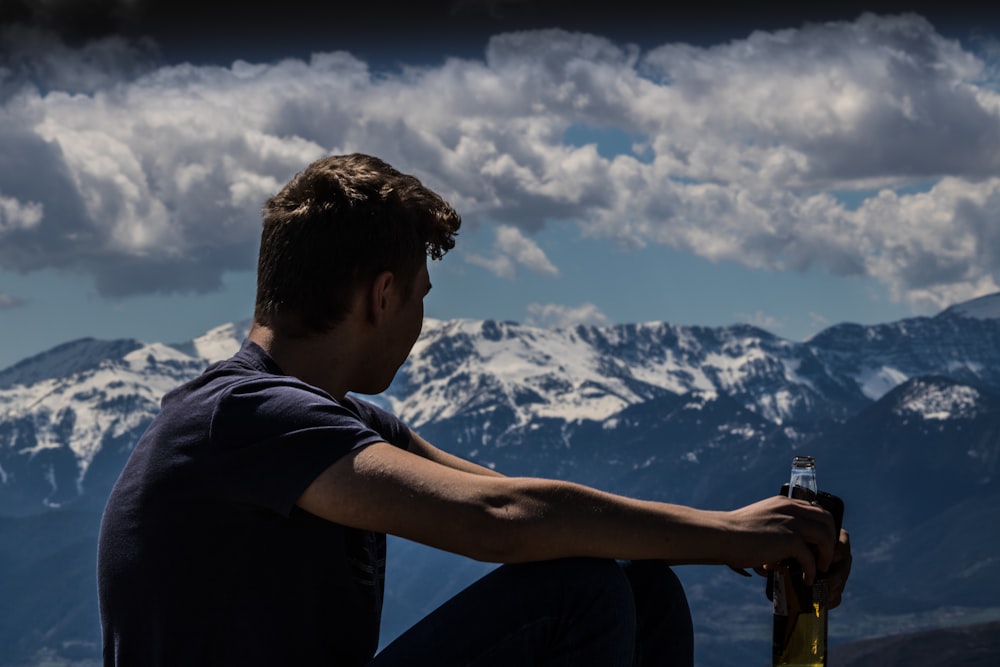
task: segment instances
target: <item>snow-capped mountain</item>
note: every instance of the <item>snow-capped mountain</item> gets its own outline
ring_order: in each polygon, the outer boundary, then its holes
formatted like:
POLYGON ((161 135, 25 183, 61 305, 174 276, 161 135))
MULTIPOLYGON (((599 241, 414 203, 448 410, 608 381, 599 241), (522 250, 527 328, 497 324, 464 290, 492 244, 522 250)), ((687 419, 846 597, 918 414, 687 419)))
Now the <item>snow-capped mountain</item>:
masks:
POLYGON ((984 296, 964 302, 952 306, 942 313, 943 316, 953 316, 980 319, 1000 319, 1000 293, 984 296))
POLYGON ((1000 387, 1000 319, 968 314, 985 310, 971 301, 968 310, 951 309, 934 318, 916 318, 878 326, 841 325, 828 329, 806 343, 794 343, 748 325, 714 328, 677 326, 661 323, 549 330, 496 321, 427 321, 422 336, 386 396, 398 414, 417 426, 504 406, 511 411, 516 426, 541 418, 602 420, 625 408, 662 395, 703 391, 725 393, 771 422, 845 417, 910 378, 937 373, 971 382, 1000 387))
MULTIPOLYGON (((1000 535, 981 528, 1000 520, 1000 298, 1000 293, 951 307, 938 315, 869 326, 837 324, 805 342, 793 342, 748 325, 712 328, 653 323, 551 330, 489 320, 428 321, 408 361, 384 395, 367 398, 389 407, 435 443, 506 473, 563 477, 631 495, 724 509, 760 498, 781 486, 791 453, 810 452, 819 460, 820 485, 844 497, 856 556, 851 595, 841 615, 857 618, 852 628, 830 629, 834 636, 860 638, 891 621, 896 610, 933 609, 946 605, 990 607, 998 594, 1000 535), (929 583, 924 572, 939 572, 929 583)), ((94 605, 92 585, 66 597, 61 590, 93 572, 94 537, 100 509, 129 452, 157 410, 163 393, 237 350, 249 323, 223 324, 190 342, 176 344, 83 340, 70 342, 0 371, 0 566, 0 599, 38 608, 38 614, 15 614, 9 630, 0 630, 0 646, 19 647, 0 663, 23 661, 42 648, 77 646, 88 656, 99 650, 92 619, 79 609, 94 605), (50 564, 58 561, 66 577, 53 577, 50 564)), ((403 542, 390 553, 391 570, 407 573, 387 591, 385 633, 388 638, 483 568, 403 542)), ((733 616, 713 616, 714 600, 725 594, 751 618, 769 613, 760 590, 747 586, 734 593, 733 574, 715 569, 686 581, 701 637, 729 636, 733 616)), ((720 665, 736 662, 728 647, 720 665)))
POLYGON ((175 346, 161 343, 144 344, 134 340, 104 341, 85 339, 67 343, 0 372, 0 513, 18 514, 45 506, 58 506, 84 496, 88 480, 100 479, 94 500, 101 501, 121 466, 122 455, 127 453, 158 410, 160 399, 169 389, 201 372, 209 362, 228 356, 237 349, 247 330, 247 323, 222 325, 187 343, 175 346), (95 459, 109 459, 110 469, 90 474, 95 459))
MULTIPOLYGON (((800 344, 747 325, 713 328, 654 323, 552 330, 489 320, 428 320, 412 354, 387 392, 373 399, 388 406, 416 428, 451 429, 462 423, 457 442, 497 445, 511 439, 522 441, 556 426, 563 434, 585 422, 600 422, 603 429, 613 429, 622 411, 665 397, 696 395, 716 401, 722 395, 756 416, 773 431, 784 424, 787 437, 803 425, 847 418, 911 378, 936 375, 975 386, 1000 390, 1000 318, 1000 294, 955 306, 932 318, 915 318, 874 326, 839 324, 800 344)), ((0 371, 0 505, 4 511, 29 511, 32 503, 52 505, 74 500, 100 475, 100 492, 119 467, 119 457, 97 456, 106 448, 126 452, 157 411, 160 397, 173 386, 200 373, 208 363, 232 355, 245 335, 248 322, 223 325, 185 344, 82 340, 69 343, 0 371), (94 462, 110 458, 108 471, 91 471, 94 462), (8 500, 16 495, 28 504, 14 510, 8 500)))

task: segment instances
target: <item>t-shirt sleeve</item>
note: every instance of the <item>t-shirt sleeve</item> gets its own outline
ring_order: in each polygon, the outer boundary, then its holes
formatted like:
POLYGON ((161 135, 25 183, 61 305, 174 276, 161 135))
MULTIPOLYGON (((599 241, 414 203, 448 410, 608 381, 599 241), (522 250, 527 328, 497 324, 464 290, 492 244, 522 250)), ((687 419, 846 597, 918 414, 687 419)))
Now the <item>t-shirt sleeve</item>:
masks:
POLYGON ((212 421, 210 474, 214 477, 222 496, 229 501, 259 505, 287 516, 304 489, 327 467, 352 450, 382 441, 404 448, 409 445, 409 430, 397 417, 368 403, 351 399, 339 403, 323 392, 302 383, 267 379, 238 384, 219 399, 212 421))

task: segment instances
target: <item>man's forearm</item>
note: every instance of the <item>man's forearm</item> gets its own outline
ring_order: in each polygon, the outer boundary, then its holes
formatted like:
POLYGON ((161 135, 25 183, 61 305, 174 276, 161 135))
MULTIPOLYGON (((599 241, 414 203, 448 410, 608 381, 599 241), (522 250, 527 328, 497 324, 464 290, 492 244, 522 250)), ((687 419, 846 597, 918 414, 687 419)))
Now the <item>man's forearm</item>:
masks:
POLYGON ((446 452, 434 446, 411 430, 411 439, 408 451, 422 457, 453 469, 480 475, 502 477, 501 473, 486 467, 474 463, 446 452))
POLYGON ((577 484, 544 479, 512 478, 505 480, 488 510, 492 527, 487 531, 494 554, 487 559, 502 562, 541 560, 569 556, 584 556, 629 559, 661 559, 676 563, 725 563, 726 539, 730 532, 724 513, 622 497, 577 484))
POLYGON ((488 502, 489 526, 485 529, 488 560, 507 562, 547 559, 568 556, 587 556, 626 559, 661 559, 670 563, 727 564, 737 567, 758 567, 792 558, 800 561, 810 581, 817 569, 827 570, 833 557, 834 540, 832 518, 823 509, 786 498, 773 497, 733 511, 713 511, 624 497, 572 483, 542 479, 516 478, 494 481, 498 494, 488 502))

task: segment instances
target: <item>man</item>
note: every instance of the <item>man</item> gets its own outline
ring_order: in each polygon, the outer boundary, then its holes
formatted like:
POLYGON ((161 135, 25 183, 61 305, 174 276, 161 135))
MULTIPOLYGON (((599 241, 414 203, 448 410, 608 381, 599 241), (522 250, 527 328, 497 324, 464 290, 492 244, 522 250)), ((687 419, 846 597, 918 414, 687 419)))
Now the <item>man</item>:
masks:
POLYGON ((161 412, 138 443, 108 502, 100 536, 98 574, 106 665, 230 666, 573 665, 692 664, 691 622, 683 592, 667 564, 712 563, 759 568, 791 558, 802 564, 807 581, 828 570, 835 605, 851 565, 847 534, 836 538, 830 514, 804 502, 775 497, 726 513, 625 498, 563 481, 505 477, 433 447, 394 417, 350 395, 385 391, 419 335, 429 282, 426 258, 438 259, 452 247, 461 219, 438 195, 378 159, 358 154, 326 158, 311 165, 265 204, 254 323, 239 353, 164 396, 161 412), (383 592, 386 532, 501 566, 375 655, 383 592))

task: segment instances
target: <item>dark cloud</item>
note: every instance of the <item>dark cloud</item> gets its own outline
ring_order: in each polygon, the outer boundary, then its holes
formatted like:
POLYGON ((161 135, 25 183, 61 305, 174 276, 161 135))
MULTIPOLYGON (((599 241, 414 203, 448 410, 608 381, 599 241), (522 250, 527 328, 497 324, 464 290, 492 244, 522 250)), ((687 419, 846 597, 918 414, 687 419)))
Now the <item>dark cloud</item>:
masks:
POLYGON ((672 40, 704 45, 742 38, 754 31, 801 27, 803 23, 855 19, 865 11, 883 14, 915 11, 931 18, 940 29, 967 35, 975 23, 1000 18, 1000 8, 967 1, 943 3, 893 0, 828 3, 759 2, 748 4, 713 2, 670 3, 645 0, 423 0, 417 3, 400 0, 368 0, 357 2, 318 2, 314 0, 246 0, 242 2, 210 2, 206 0, 0 0, 0 22, 36 25, 54 31, 72 44, 112 35, 134 38, 154 37, 168 61, 225 62, 238 58, 272 59, 295 55, 302 57, 314 51, 346 49, 380 65, 421 60, 437 62, 445 55, 478 55, 489 37, 500 32, 553 28, 602 34, 614 40, 650 45, 672 40))
POLYGON ((88 231, 90 224, 84 212, 85 207, 58 146, 42 139, 21 124, 9 122, 0 126, 0 195, 16 196, 19 201, 41 206, 44 213, 37 225, 8 230, 0 236, 0 263, 4 268, 24 272, 55 266, 73 266, 94 253, 93 238, 88 231))
POLYGON ((26 87, 38 87, 45 91, 53 90, 63 93, 90 93, 133 78, 150 70, 159 59, 156 45, 151 40, 143 38, 133 40, 117 36, 111 36, 88 40, 78 46, 73 45, 48 28, 18 24, 0 27, 0 100, 16 95, 26 87))
POLYGON ((0 23, 7 25, 19 24, 53 31, 69 44, 80 44, 92 38, 112 35, 138 23, 137 9, 142 4, 140 0, 0 0, 0 23))
POLYGON ((113 257, 104 262, 96 262, 85 270, 94 276, 94 281, 99 293, 113 299, 149 294, 163 294, 180 293, 203 294, 222 289, 222 275, 228 271, 246 271, 254 268, 257 248, 256 243, 247 240, 227 247, 211 249, 199 249, 190 256, 180 258, 142 257, 113 257))

